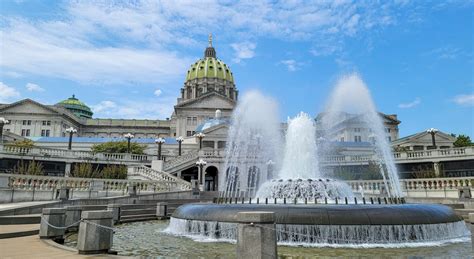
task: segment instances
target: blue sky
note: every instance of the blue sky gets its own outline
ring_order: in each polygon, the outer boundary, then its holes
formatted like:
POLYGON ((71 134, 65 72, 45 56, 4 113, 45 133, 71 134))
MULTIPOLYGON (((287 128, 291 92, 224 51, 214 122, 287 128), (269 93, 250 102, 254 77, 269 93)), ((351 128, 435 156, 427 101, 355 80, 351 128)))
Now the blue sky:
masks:
POLYGON ((379 110, 388 114, 398 114, 400 121, 400 135, 404 136, 433 127, 449 133, 474 135, 474 16, 474 1, 267 1, 113 1, 5 1, 0 1, 0 103, 7 103, 26 98, 31 98, 43 103, 53 104, 74 94, 93 108, 96 117, 119 118, 142 118, 163 119, 170 116, 190 64, 203 55, 208 33, 213 33, 217 56, 229 64, 234 74, 238 89, 242 93, 255 88, 273 97, 279 102, 282 121, 302 111, 315 115, 322 110, 329 94, 337 79, 347 73, 358 72, 369 87, 379 110))

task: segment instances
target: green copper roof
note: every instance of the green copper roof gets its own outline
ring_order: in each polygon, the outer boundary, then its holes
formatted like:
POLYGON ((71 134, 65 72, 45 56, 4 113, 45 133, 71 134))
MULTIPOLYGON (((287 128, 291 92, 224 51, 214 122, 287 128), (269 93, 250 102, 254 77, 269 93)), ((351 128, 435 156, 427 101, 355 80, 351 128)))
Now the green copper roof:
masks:
POLYGON ((223 79, 234 83, 233 75, 229 67, 222 61, 216 58, 212 57, 206 57, 199 60, 192 64, 190 68, 187 72, 186 81, 202 78, 214 78, 223 79))
POLYGON ((73 96, 56 104, 57 106, 61 106, 72 112, 77 116, 81 118, 92 118, 93 113, 91 109, 85 104, 76 98, 75 99, 75 95, 73 95, 73 96))

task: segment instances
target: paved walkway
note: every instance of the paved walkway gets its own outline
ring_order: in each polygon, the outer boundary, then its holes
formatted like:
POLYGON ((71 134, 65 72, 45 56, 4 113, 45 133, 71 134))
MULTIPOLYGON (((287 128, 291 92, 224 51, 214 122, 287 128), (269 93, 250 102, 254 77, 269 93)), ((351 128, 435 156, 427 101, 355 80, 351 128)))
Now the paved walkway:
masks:
POLYGON ((21 258, 92 258, 125 258, 123 257, 116 256, 110 255, 80 255, 76 252, 72 250, 61 249, 58 244, 51 244, 51 241, 47 241, 39 239, 37 235, 33 236, 15 238, 5 239, 0 239, 0 259, 21 258))
POLYGON ((53 203, 57 203, 58 201, 56 200, 54 201, 44 201, 26 202, 8 203, 0 204, 0 211, 3 210, 7 210, 25 207, 33 206, 37 205, 53 203))

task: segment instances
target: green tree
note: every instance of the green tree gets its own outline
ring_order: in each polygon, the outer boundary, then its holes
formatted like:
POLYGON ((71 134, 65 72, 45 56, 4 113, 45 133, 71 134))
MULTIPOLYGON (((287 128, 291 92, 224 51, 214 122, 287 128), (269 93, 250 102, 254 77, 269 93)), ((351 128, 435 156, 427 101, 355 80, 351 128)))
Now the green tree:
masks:
POLYGON ((456 147, 461 147, 472 146, 473 144, 469 136, 463 135, 462 134, 457 137, 455 142, 452 144, 456 147))
POLYGON ((100 172, 97 166, 94 169, 94 166, 90 163, 75 163, 71 174, 73 177, 84 178, 99 178, 100 176, 100 172))
MULTIPOLYGON (((127 151, 127 141, 110 141, 112 142, 108 142, 100 144, 96 144, 92 146, 92 152, 97 153, 126 153, 127 151)), ((136 154, 143 154, 146 147, 147 146, 136 143, 132 142, 130 145, 131 153, 136 154)))
POLYGON ((42 163, 33 160, 29 162, 24 162, 26 161, 21 160, 14 166, 13 171, 14 174, 33 175, 44 175, 44 169, 42 163))
POLYGON ((25 139, 23 140, 18 140, 8 144, 10 146, 18 147, 23 148, 30 148, 34 147, 34 141, 33 141, 29 139, 25 139))
POLYGON ((107 179, 126 179, 127 177, 127 167, 123 165, 108 165, 102 169, 101 173, 101 177, 107 179))

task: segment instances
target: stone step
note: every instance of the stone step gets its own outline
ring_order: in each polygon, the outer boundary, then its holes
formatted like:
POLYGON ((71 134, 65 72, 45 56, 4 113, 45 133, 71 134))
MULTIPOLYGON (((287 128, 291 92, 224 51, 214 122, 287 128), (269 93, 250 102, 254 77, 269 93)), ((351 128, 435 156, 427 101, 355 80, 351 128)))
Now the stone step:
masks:
POLYGON ((28 215, 20 215, 4 216, 0 216, 0 225, 12 225, 31 224, 39 224, 41 221, 41 214, 32 214, 28 215))
POLYGON ((27 236, 35 235, 39 234, 39 230, 40 226, 39 224, 24 224, 20 225, 0 225, 0 239, 13 238, 27 236))
POLYGON ((156 214, 156 209, 133 209, 131 210, 120 210, 120 215, 121 217, 126 216, 136 215, 149 214, 156 214))
POLYGON ((442 204, 444 205, 452 208, 453 209, 464 209, 465 207, 465 205, 461 203, 457 204, 442 204))
POLYGON ((122 223, 133 222, 140 221, 155 220, 157 219, 156 214, 142 214, 140 215, 133 215, 121 217, 120 218, 119 222, 122 223))

